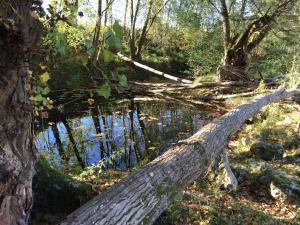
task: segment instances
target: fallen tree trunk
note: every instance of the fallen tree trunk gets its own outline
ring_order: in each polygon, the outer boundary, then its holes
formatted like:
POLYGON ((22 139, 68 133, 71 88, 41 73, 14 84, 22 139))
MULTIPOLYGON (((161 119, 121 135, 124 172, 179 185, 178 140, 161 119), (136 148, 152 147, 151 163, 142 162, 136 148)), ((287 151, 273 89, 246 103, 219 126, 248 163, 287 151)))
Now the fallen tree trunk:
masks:
POLYGON ((185 83, 189 84, 194 83, 191 81, 186 79, 182 79, 165 73, 154 69, 152 68, 137 62, 125 56, 120 53, 117 53, 118 57, 125 61, 129 62, 133 64, 138 67, 153 73, 171 80, 181 83, 185 83))
POLYGON ((262 107, 272 102, 276 102, 282 99, 293 96, 299 91, 293 91, 287 92, 283 88, 271 94, 261 95, 250 103, 244 104, 206 125, 191 137, 179 142, 176 146, 172 147, 162 155, 136 172, 132 174, 97 197, 93 199, 64 219, 60 225, 79 224, 152 224, 167 207, 175 196, 191 184, 191 182, 206 173, 217 157, 222 154, 229 141, 247 119, 251 118, 260 111, 262 107))

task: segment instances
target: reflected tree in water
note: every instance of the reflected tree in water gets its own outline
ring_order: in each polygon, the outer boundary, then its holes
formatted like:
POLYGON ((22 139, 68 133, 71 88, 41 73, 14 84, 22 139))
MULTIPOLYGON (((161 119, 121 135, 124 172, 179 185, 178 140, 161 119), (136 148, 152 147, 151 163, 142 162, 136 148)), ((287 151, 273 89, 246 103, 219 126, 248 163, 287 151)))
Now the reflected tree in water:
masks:
POLYGON ((59 134, 58 125, 57 120, 55 124, 54 122, 51 126, 55 140, 59 154, 62 160, 67 162, 69 161, 69 157, 67 155, 65 151, 61 140, 59 134))
MULTIPOLYGON (((200 114, 187 108, 181 108, 175 107, 171 104, 141 103, 132 101, 127 104, 116 106, 110 108, 96 103, 85 111, 81 111, 80 114, 68 111, 56 115, 51 120, 54 124, 49 123, 51 129, 44 127, 44 134, 40 135, 39 142, 43 148, 51 149, 55 148, 60 156, 61 160, 71 163, 71 159, 75 159, 82 168, 99 163, 106 169, 124 169, 134 167, 138 161, 146 159, 151 160, 163 153, 165 149, 187 134, 187 130, 192 131, 197 123, 195 120, 201 119, 201 116, 194 117, 200 114), (56 123, 59 121, 63 123, 56 123), (47 140, 42 139, 43 137, 47 140)), ((53 157, 58 157, 54 153, 53 157)))
POLYGON ((100 151, 100 155, 101 159, 104 159, 105 155, 105 150, 102 139, 101 140, 101 136, 103 135, 101 128, 101 125, 99 120, 99 116, 98 113, 97 108, 93 108, 92 111, 92 117, 96 132, 96 136, 99 137, 98 142, 99 140, 100 151))
POLYGON ((65 127, 66 128, 69 139, 72 145, 72 147, 73 149, 78 162, 81 167, 81 168, 85 168, 85 165, 83 161, 79 151, 75 140, 72 133, 72 130, 68 123, 66 118, 62 116, 61 119, 61 120, 65 127))

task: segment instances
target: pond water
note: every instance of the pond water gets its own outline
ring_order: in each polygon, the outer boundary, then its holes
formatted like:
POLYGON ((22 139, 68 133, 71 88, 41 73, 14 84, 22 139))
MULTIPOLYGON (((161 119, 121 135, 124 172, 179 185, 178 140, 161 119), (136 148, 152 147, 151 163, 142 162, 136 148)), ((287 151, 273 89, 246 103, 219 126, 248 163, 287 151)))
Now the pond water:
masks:
POLYGON ((82 97, 79 91, 71 93, 58 93, 59 96, 56 109, 47 112, 47 117, 36 122, 35 131, 35 143, 40 151, 48 160, 52 164, 57 167, 64 166, 77 166, 82 168, 93 165, 97 165, 105 169, 109 168, 123 170, 134 166, 141 161, 145 159, 151 160, 163 153, 166 149, 179 140, 184 138, 194 133, 210 119, 210 114, 206 111, 174 104, 164 103, 155 101, 147 102, 137 102, 130 100, 113 100, 109 102, 99 99, 88 97, 82 97))

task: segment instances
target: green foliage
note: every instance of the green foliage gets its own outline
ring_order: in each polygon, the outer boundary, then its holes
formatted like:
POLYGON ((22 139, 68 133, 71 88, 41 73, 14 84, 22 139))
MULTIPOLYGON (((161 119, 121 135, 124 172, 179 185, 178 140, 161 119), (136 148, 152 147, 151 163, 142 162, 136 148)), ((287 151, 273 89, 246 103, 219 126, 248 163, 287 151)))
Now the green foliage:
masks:
POLYGON ((55 168, 51 167, 47 161, 47 159, 42 156, 37 163, 35 168, 37 173, 34 177, 33 182, 33 189, 36 194, 35 199, 35 204, 33 208, 33 211, 35 215, 32 222, 35 224, 49 224, 50 221, 56 221, 65 216, 76 209, 96 195, 96 194, 89 185, 74 179, 55 168))
POLYGON ((215 72, 223 56, 223 49, 222 42, 221 29, 217 29, 212 32, 194 32, 195 36, 189 37, 191 40, 190 42, 191 44, 188 51, 188 64, 191 70, 194 75, 205 75, 210 73, 215 72))
POLYGON ((279 37, 273 34, 270 34, 265 40, 255 51, 252 55, 250 62, 249 69, 249 73, 254 74, 259 78, 260 74, 264 77, 272 77, 280 75, 284 75, 288 73, 291 69, 291 63, 293 60, 295 54, 299 51, 300 47, 299 43, 293 35, 289 36, 282 34, 281 33, 279 37))
MULTIPOLYGON (((93 85, 89 77, 87 82, 83 81, 88 76, 100 76, 102 85, 98 88, 98 95, 108 98, 114 90, 121 91, 121 88, 127 85, 127 79, 124 74, 124 70, 119 70, 114 53, 120 51, 122 47, 122 41, 124 34, 123 29, 119 22, 115 21, 112 27, 101 27, 99 36, 99 40, 94 40, 95 25, 90 21, 79 23, 76 17, 78 7, 73 4, 62 4, 62 11, 58 11, 57 6, 57 2, 52 2, 52 11, 50 19, 44 21, 45 27, 48 27, 48 33, 43 39, 43 48, 48 49, 46 59, 48 72, 55 71, 55 80, 51 81, 51 85, 55 88, 74 88, 86 85, 93 85), (55 21, 57 15, 63 14, 64 20, 55 21), (55 23, 50 22, 54 20, 55 23), (96 75, 91 73, 98 73, 96 75)), ((88 2, 81 2, 86 6, 88 2)), ((37 99, 40 101, 40 95, 37 99)))
POLYGON ((103 60, 105 63, 109 63, 113 61, 114 61, 115 57, 113 53, 111 51, 104 49, 102 52, 103 60))
POLYGON ((121 26, 117 20, 116 20, 113 25, 112 28, 112 29, 114 32, 115 36, 121 40, 123 39, 124 34, 122 26, 121 26))
POLYGON ((48 33, 48 37, 51 42, 54 52, 55 56, 57 51, 62 57, 63 56, 66 54, 67 43, 66 36, 64 33, 58 32, 48 33))
POLYGON ((98 91, 98 95, 99 95, 105 98, 109 98, 111 95, 111 88, 109 84, 107 83, 103 84, 102 84, 99 89, 98 91))
MULTIPOLYGON (((152 40, 145 50, 144 57, 143 55, 144 60, 158 64, 163 61, 169 64, 171 68, 175 68, 174 71, 170 71, 170 73, 177 73, 181 74, 185 72, 194 76, 203 76, 216 71, 217 67, 220 62, 223 55, 222 28, 219 26, 210 31, 206 31, 199 29, 189 27, 185 27, 178 29, 170 27, 166 32, 166 35, 161 43, 155 43, 158 41, 152 40)), ((150 38, 155 38, 150 32, 150 38)))
POLYGON ((116 36, 115 35, 112 31, 108 31, 110 32, 105 33, 106 40, 106 44, 108 48, 109 49, 113 51, 120 51, 121 49, 121 40, 116 36))
POLYGON ((53 105, 53 101, 49 98, 50 89, 48 85, 48 81, 50 80, 50 75, 48 71, 47 73, 47 67, 41 64, 40 63, 37 67, 36 71, 29 71, 30 76, 34 76, 37 81, 35 90, 34 88, 32 91, 30 86, 26 86, 29 92, 31 90, 32 95, 30 98, 31 101, 34 106, 34 111, 36 116, 40 115, 41 112, 46 109, 52 109, 53 105))
POLYGON ((299 53, 293 57, 293 61, 292 66, 289 72, 286 77, 287 77, 287 81, 286 86, 287 88, 296 89, 294 88, 299 88, 300 82, 300 57, 299 53))
POLYGON ((87 52, 89 56, 90 57, 94 54, 95 50, 93 46, 93 44, 91 40, 87 39, 84 41, 84 45, 86 48, 87 52))
POLYGON ((117 76, 119 84, 119 85, 123 87, 127 86, 127 77, 124 75, 119 75, 117 76))

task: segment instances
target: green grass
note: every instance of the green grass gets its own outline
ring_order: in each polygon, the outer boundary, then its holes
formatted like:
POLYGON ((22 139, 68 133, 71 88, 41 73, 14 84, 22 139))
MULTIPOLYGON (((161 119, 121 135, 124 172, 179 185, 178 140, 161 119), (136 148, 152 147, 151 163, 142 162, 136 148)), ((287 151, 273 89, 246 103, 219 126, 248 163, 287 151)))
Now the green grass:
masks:
POLYGON ((214 73, 209 73, 211 74, 203 75, 195 77, 194 81, 195 83, 210 82, 216 82, 217 78, 216 74, 214 73))

